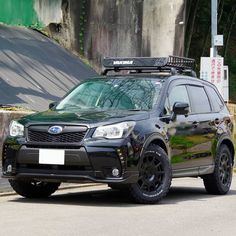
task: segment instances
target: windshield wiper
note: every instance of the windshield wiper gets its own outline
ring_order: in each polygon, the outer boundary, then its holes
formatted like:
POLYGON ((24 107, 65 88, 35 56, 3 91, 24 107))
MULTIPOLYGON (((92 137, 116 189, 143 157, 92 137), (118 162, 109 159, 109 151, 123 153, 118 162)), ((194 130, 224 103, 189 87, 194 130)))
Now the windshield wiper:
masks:
POLYGON ((148 109, 128 109, 128 111, 148 111, 148 109))
POLYGON ((66 105, 62 108, 66 110, 67 110, 71 108, 73 109, 74 108, 81 109, 81 107, 77 105, 73 104, 70 104, 66 105))

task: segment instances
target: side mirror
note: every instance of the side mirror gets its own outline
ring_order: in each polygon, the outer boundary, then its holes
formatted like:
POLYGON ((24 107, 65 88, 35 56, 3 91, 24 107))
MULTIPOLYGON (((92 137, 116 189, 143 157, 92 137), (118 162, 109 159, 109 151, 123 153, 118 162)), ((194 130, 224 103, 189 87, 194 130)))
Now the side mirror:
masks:
POLYGON ((187 115, 189 112, 189 104, 187 103, 176 102, 173 107, 173 112, 177 115, 187 115))
POLYGON ((53 102, 49 104, 49 109, 51 109, 58 104, 56 103, 58 102, 53 102))
POLYGON ((173 108, 173 112, 171 116, 171 119, 172 121, 175 120, 177 115, 183 115, 187 116, 189 112, 189 105, 188 103, 176 102, 175 104, 174 102, 173 108))

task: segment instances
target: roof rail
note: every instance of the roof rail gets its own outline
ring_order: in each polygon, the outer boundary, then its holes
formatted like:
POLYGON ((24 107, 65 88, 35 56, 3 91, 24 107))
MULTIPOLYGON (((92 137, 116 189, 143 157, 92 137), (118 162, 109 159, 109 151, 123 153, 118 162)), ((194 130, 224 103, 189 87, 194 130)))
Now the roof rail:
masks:
POLYGON ((174 56, 170 56, 168 57, 135 57, 121 58, 105 57, 103 61, 103 67, 102 75, 105 75, 110 71, 118 72, 122 70, 136 71, 136 73, 166 72, 170 72, 172 74, 176 74, 191 73, 192 76, 196 77, 196 73, 194 72, 195 64, 195 60, 193 59, 182 57, 174 56))

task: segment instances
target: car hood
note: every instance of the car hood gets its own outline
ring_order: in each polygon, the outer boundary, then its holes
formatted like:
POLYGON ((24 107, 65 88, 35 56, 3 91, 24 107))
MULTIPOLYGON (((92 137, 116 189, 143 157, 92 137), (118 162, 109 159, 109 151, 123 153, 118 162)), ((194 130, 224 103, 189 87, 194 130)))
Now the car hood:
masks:
POLYGON ((150 118, 149 117, 149 111, 127 111, 123 110, 109 111, 84 111, 78 112, 58 111, 48 110, 48 111, 32 114, 24 117, 19 120, 20 123, 26 126, 33 124, 40 124, 44 123, 51 124, 62 124, 62 123, 66 124, 70 123, 71 124, 82 124, 86 125, 90 127, 95 127, 99 125, 103 125, 115 123, 125 121, 136 121, 150 118))

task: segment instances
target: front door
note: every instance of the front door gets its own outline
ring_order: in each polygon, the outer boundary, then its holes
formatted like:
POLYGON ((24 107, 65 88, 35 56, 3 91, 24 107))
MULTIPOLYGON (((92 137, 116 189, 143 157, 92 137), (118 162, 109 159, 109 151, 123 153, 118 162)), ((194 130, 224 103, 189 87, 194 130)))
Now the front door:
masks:
POLYGON ((196 151, 198 143, 197 138, 199 132, 198 131, 199 118, 197 114, 192 114, 192 108, 189 96, 186 85, 181 85, 171 86, 168 93, 168 97, 166 101, 165 108, 167 114, 171 114, 173 106, 175 102, 181 102, 188 103, 190 107, 190 112, 188 116, 178 115, 174 121, 170 121, 167 127, 167 134, 169 138, 171 153, 171 161, 173 170, 182 169, 192 168, 197 167, 196 161, 198 149, 196 151))

